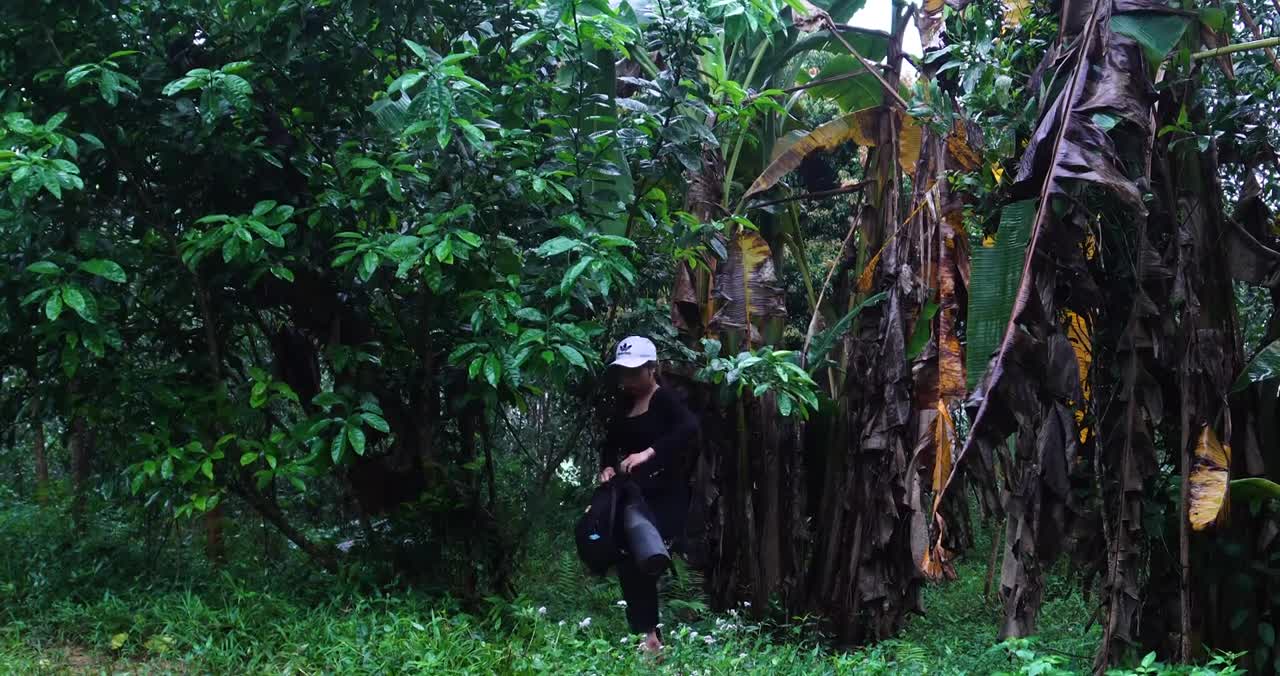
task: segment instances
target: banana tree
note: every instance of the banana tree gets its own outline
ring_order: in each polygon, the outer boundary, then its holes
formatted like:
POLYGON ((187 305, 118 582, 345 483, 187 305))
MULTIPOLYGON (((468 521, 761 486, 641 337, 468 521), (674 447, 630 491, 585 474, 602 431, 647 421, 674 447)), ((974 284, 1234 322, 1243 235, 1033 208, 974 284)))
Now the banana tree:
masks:
MULTIPOLYGON (((842 24, 862 2, 821 3, 821 9, 797 2, 787 7, 765 3, 717 6, 720 30, 709 45, 700 70, 719 98, 714 123, 727 140, 723 145, 707 145, 698 166, 689 171, 685 208, 702 222, 720 222, 727 227, 711 245, 721 253, 678 266, 672 294, 672 318, 692 346, 703 338, 719 338, 732 354, 779 342, 786 310, 777 278, 785 245, 794 246, 799 261, 805 261, 795 208, 779 216, 749 208, 749 200, 772 186, 748 185, 794 138, 796 112, 808 96, 844 101, 846 105, 866 108, 880 104, 881 87, 866 87, 864 80, 877 78, 850 54, 850 46, 866 59, 879 60, 888 53, 887 34, 849 28, 842 24), (838 55, 815 80, 800 68, 805 57, 823 51, 838 55), (818 15, 825 18, 820 26, 810 20, 818 15)), ((792 409, 790 396, 763 388, 732 399, 729 410, 708 412, 703 429, 724 431, 706 435, 709 448, 697 479, 713 518, 708 538, 714 562, 710 581, 716 602, 729 604, 738 588, 748 588, 757 608, 764 609, 771 594, 787 591, 790 600, 801 599, 806 558, 803 545, 807 507, 798 426, 781 426, 777 411, 792 409)))

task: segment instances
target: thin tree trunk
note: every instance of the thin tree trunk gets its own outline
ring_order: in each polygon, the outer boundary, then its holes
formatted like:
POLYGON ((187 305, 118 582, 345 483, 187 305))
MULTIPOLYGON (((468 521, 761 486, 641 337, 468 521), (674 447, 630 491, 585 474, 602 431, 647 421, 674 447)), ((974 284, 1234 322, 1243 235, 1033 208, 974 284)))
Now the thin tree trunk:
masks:
POLYGON ((73 486, 72 518, 76 531, 83 531, 85 526, 84 519, 86 509, 91 457, 91 444, 86 421, 83 415, 78 414, 73 419, 70 434, 70 450, 73 486))
POLYGON ((232 490, 254 508, 265 519, 273 525, 302 551, 325 570, 331 573, 337 573, 336 561, 331 550, 317 546, 308 539, 288 522, 278 506, 251 488, 240 488, 233 485, 232 490))
POLYGON ((46 504, 48 497, 49 471, 46 449, 46 439, 44 425, 44 421, 42 417, 42 400, 37 400, 33 406, 32 415, 33 439, 33 448, 35 467, 36 489, 36 497, 39 504, 46 504))
MULTIPOLYGON (((221 357, 210 297, 197 273, 192 272, 196 285, 196 293, 202 320, 206 343, 207 355, 210 362, 209 370, 210 386, 216 388, 221 387, 221 357)), ((204 514, 204 521, 206 538, 205 543, 206 555, 211 562, 220 563, 225 560, 224 525, 225 518, 222 504, 220 501, 215 507, 204 514)), ((219 436, 216 431, 211 435, 211 441, 219 436)))
POLYGON ((992 540, 984 586, 983 599, 985 603, 991 603, 991 593, 1001 546, 1004 539, 1004 526, 991 519, 989 525, 992 540))
MULTIPOLYGON (((1191 438, 1190 421, 1190 412, 1195 404, 1189 389, 1191 384, 1184 367, 1181 380, 1182 397, 1180 414, 1181 420, 1180 453, 1181 479, 1179 513, 1179 573, 1180 629, 1179 658, 1182 663, 1189 663, 1191 654, 1190 545, 1189 511, 1189 483, 1191 438)), ((1190 351, 1189 343, 1184 348, 1190 351)))

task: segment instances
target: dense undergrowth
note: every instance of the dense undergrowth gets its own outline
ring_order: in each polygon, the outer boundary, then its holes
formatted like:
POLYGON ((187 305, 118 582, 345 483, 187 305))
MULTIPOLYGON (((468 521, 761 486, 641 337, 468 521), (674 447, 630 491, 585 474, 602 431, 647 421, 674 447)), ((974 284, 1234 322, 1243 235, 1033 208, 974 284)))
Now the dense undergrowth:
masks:
POLYGON ((999 610, 982 597, 986 564, 979 555, 960 563, 958 581, 930 586, 925 595, 928 614, 914 619, 901 637, 856 651, 835 650, 826 642, 820 627, 799 617, 786 622, 747 607, 714 613, 702 603, 697 572, 683 567, 665 588, 664 617, 668 648, 661 666, 637 654, 638 637, 627 635, 616 583, 584 576, 567 542, 544 537, 525 559, 515 599, 479 599, 466 602, 401 586, 371 586, 353 565, 337 578, 316 573, 296 551, 283 550, 268 558, 261 540, 246 532, 232 539, 230 560, 215 569, 198 554, 199 541, 178 533, 168 541, 151 542, 110 512, 100 512, 83 537, 72 533, 58 508, 16 504, 9 499, 0 516, 0 673, 583 673, 608 674, 651 673, 903 673, 916 674, 1061 673, 1086 671, 1100 630, 1089 622, 1089 606, 1069 579, 1054 575, 1047 591, 1039 639, 999 644, 995 635, 999 610))

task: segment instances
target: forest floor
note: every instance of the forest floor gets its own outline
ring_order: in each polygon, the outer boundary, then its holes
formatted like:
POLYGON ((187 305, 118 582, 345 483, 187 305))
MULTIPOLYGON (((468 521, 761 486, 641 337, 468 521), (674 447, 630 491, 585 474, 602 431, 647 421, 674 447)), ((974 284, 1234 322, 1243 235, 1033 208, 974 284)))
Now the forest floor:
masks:
POLYGON ((799 619, 784 625, 748 620, 750 608, 711 613, 699 599, 696 575, 686 570, 668 586, 664 610, 667 652, 661 665, 637 653, 638 637, 627 635, 616 582, 583 577, 571 552, 562 551, 525 568, 515 600, 493 599, 465 612, 447 597, 412 591, 378 593, 354 582, 320 575, 300 563, 265 566, 244 551, 218 570, 196 563, 174 563, 157 572, 157 559, 124 533, 80 539, 49 535, 53 522, 30 507, 0 509, 0 673, 134 673, 312 674, 316 673, 795 674, 867 673, 958 674, 1085 672, 1099 638, 1098 626, 1089 626, 1089 607, 1073 583, 1051 575, 1040 620, 1041 639, 1001 647, 996 638, 999 608, 984 598, 985 546, 959 562, 956 581, 928 585, 923 592, 927 614, 912 618, 900 637, 855 651, 833 650, 814 625, 799 619))

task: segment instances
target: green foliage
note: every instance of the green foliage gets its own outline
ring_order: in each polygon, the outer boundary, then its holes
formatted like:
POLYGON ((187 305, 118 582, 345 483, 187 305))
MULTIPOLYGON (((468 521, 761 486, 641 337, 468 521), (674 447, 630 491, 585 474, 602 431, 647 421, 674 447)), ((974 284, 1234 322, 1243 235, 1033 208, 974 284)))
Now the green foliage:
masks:
POLYGON ((721 343, 715 339, 703 339, 704 357, 708 362, 698 373, 699 378, 718 386, 725 400, 742 399, 749 393, 752 398, 759 398, 770 392, 775 398, 778 412, 785 417, 790 417, 794 411, 804 420, 810 413, 817 410, 819 405, 817 385, 806 371, 797 365, 795 351, 776 350, 769 346, 762 347, 753 352, 743 352, 731 357, 720 357, 721 343))

